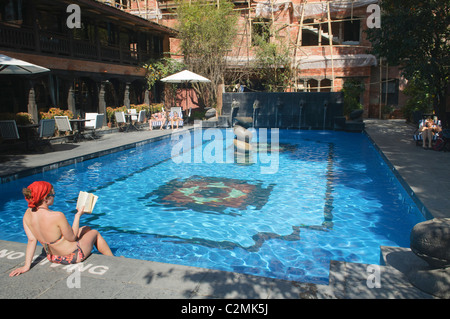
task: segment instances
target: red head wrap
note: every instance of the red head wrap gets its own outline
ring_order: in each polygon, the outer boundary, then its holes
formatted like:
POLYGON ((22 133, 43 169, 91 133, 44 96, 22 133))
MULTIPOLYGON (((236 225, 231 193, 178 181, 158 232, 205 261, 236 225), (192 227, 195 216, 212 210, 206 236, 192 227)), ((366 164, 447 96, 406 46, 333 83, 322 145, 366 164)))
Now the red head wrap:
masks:
POLYGON ((24 198, 26 199, 28 203, 28 207, 33 208, 35 208, 45 199, 52 189, 52 185, 50 183, 43 181, 36 181, 27 187, 31 192, 31 198, 24 198))

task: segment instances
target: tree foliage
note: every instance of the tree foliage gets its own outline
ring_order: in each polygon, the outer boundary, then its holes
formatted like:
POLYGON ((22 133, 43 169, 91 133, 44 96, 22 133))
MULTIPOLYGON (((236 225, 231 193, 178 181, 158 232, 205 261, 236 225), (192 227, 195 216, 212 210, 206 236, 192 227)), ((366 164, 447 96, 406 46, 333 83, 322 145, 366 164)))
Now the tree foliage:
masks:
POLYGON ((176 60, 169 58, 165 58, 158 59, 152 59, 148 61, 143 67, 147 70, 146 77, 149 90, 154 86, 156 82, 165 77, 174 73, 181 71, 185 66, 184 64, 176 60))
POLYGON ((428 87, 433 98, 433 108, 445 125, 446 119, 445 111, 446 105, 446 90, 449 85, 450 45, 450 1, 430 0, 425 1, 413 0, 406 2, 402 0, 382 0, 381 5, 381 28, 368 29, 368 37, 373 44, 373 50, 376 55, 386 58, 389 65, 401 65, 404 76, 408 79, 415 78, 416 86, 419 80, 424 87, 428 87))
POLYGON ((344 95, 344 115, 349 115, 352 111, 364 108, 360 101, 360 95, 364 92, 365 88, 364 84, 361 80, 350 79, 346 81, 345 80, 342 91, 344 95))
MULTIPOLYGON (((160 80, 165 77, 177 72, 181 71, 185 66, 184 64, 174 59, 164 57, 160 59, 152 59, 146 62, 143 66, 146 70, 146 77, 148 89, 151 90, 155 86, 156 82, 160 80)), ((176 84, 167 84, 163 93, 163 100, 166 100, 166 98, 171 101, 174 105, 176 104, 177 88, 176 84)))
POLYGON ((255 59, 254 67, 258 76, 266 91, 271 92, 284 92, 287 87, 289 86, 292 73, 289 46, 275 37, 275 41, 272 42, 267 40, 267 33, 263 31, 263 34, 254 37, 255 59))
POLYGON ((194 72, 206 77, 211 80, 211 85, 202 84, 202 88, 198 85, 194 84, 194 88, 200 99, 205 105, 212 106, 216 105, 217 93, 217 88, 223 81, 226 65, 226 58, 227 52, 231 49, 237 30, 238 14, 233 10, 234 6, 233 3, 227 0, 221 0, 214 2, 203 0, 193 0, 191 1, 182 1, 177 10, 181 43, 181 51, 184 56, 184 60, 189 69, 194 72))
POLYGON ((403 115, 408 119, 412 119, 414 111, 420 111, 423 113, 430 114, 433 110, 433 97, 430 89, 426 83, 418 78, 416 74, 413 77, 409 79, 408 84, 404 90, 404 94, 408 96, 408 99, 402 109, 403 115))

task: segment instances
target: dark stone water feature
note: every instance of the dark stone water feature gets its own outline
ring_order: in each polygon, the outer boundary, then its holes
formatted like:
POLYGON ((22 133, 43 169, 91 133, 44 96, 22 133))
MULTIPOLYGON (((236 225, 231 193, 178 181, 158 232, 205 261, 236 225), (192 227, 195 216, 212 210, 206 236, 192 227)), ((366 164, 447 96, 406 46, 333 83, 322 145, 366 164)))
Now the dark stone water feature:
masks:
POLYGON ((342 119, 343 115, 343 94, 339 92, 294 92, 290 93, 247 92, 243 93, 223 93, 223 102, 221 126, 232 126, 237 118, 245 118, 253 127, 307 129, 334 129, 338 119, 342 119))

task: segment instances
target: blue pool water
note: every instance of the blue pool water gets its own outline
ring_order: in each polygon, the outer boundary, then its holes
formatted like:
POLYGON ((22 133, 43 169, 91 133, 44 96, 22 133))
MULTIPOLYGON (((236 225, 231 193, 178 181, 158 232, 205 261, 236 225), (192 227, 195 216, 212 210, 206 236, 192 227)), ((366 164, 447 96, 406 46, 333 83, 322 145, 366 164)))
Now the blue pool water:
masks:
POLYGON ((261 150, 244 163, 233 157, 229 130, 208 130, 189 133, 43 173, 0 185, 0 239, 25 243, 27 239, 22 226, 22 215, 27 205, 20 190, 36 180, 46 180, 53 184, 57 195, 53 209, 63 211, 71 224, 79 190, 93 192, 100 197, 93 214, 83 216, 81 223, 99 230, 117 256, 222 270, 304 282, 327 283, 331 260, 378 264, 380 259, 380 245, 409 247, 409 235, 413 226, 424 219, 417 208, 371 143, 364 134, 329 131, 304 131, 280 130, 279 135, 267 130, 267 136, 273 139, 271 152, 264 152, 264 131, 254 132, 254 140, 261 150), (279 147, 274 146, 278 137, 279 147))

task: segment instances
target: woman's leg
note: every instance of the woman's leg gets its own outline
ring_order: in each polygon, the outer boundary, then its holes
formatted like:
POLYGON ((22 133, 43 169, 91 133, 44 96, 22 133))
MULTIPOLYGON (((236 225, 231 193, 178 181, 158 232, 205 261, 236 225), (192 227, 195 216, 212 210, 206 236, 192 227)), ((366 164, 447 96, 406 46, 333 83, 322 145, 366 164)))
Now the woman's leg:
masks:
POLYGON ((84 253, 86 257, 89 256, 94 246, 98 249, 98 251, 104 255, 113 256, 113 255, 107 243, 97 230, 94 230, 89 227, 85 226, 80 229, 78 236, 79 240, 79 244, 84 253))
POLYGON ((431 144, 431 130, 427 129, 426 129, 422 132, 423 144, 423 148, 426 148, 426 142, 427 138, 429 141, 430 146, 431 144))

